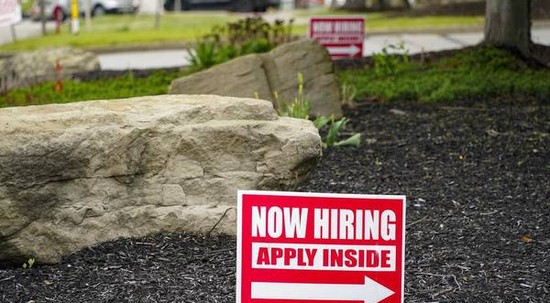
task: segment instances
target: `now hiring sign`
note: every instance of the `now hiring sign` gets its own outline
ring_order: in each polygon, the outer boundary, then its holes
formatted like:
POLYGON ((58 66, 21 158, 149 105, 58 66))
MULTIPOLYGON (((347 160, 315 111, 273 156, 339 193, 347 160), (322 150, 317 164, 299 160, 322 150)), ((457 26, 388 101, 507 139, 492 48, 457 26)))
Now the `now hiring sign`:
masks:
POLYGON ((238 208, 237 271, 237 302, 272 302, 276 300, 296 300, 300 302, 333 302, 337 301, 386 302, 403 302, 405 196, 384 196, 253 191, 240 191, 239 195, 238 208))

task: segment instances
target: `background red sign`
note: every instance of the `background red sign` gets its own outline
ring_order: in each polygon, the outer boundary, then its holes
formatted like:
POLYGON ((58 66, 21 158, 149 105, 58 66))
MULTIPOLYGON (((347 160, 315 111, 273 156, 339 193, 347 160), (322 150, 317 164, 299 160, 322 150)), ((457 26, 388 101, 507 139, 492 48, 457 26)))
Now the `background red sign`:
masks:
POLYGON ((247 303, 300 302, 343 302, 388 303, 403 302, 404 274, 405 200, 405 196, 387 196, 250 191, 240 191, 238 205, 237 264, 237 302, 247 303))
POLYGON ((315 17, 310 19, 310 24, 309 37, 318 41, 322 45, 326 47, 332 58, 358 58, 362 57, 363 53, 364 27, 365 22, 364 18, 358 17, 315 17))

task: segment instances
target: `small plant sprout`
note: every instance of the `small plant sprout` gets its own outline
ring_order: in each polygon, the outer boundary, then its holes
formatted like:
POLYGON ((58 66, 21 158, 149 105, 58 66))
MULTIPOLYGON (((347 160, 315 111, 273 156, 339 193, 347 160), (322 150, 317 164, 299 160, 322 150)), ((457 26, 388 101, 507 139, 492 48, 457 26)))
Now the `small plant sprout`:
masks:
POLYGON ((27 262, 23 263, 23 269, 32 269, 33 266, 35 262, 35 259, 33 258, 29 258, 27 262))
POLYGON ((339 136, 340 132, 350 119, 345 118, 345 117, 337 121, 335 119, 333 115, 329 118, 323 116, 317 118, 314 122, 315 126, 320 129, 326 126, 330 123, 329 129, 325 139, 323 143, 323 147, 326 148, 336 146, 359 146, 361 141, 361 134, 357 133, 346 139, 338 141, 337 140, 339 136))
POLYGON ((274 92, 275 103, 277 104, 278 112, 280 116, 286 116, 295 118, 308 119, 309 117, 310 102, 304 98, 304 82, 302 72, 298 72, 298 96, 294 98, 292 102, 281 101, 277 92, 274 92))
MULTIPOLYGON (((337 141, 341 131, 345 126, 349 120, 345 118, 335 121, 334 115, 329 116, 331 117, 321 116, 317 117, 313 122, 318 129, 328 127, 328 132, 323 144, 324 148, 349 145, 354 146, 359 146, 361 139, 361 134, 357 133, 346 139, 337 141)), ((302 73, 298 73, 298 94, 291 103, 281 101, 278 92, 273 93, 278 114, 281 116, 304 119, 308 119, 309 117, 310 102, 304 98, 304 79, 302 73)))
POLYGON ((356 87, 347 83, 348 82, 344 82, 341 87, 341 92, 342 104, 352 108, 356 106, 354 101, 357 91, 356 87))

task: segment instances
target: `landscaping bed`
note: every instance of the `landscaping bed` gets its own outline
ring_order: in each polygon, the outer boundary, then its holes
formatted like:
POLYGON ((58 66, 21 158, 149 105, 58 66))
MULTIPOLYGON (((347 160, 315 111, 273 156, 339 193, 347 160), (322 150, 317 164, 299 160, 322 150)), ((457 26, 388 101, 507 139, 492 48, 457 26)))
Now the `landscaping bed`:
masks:
MULTIPOLYGON (((507 100, 470 100, 451 104, 387 103, 360 103, 357 107, 346 109, 345 115, 350 118, 347 133, 361 132, 364 140, 360 147, 339 147, 325 150, 322 160, 297 191, 375 194, 403 194, 407 196, 407 212, 405 302, 550 302, 550 188, 547 183, 550 172, 550 106, 546 100, 513 101, 507 100)), ((235 302, 235 238, 226 236, 203 236, 179 234, 164 234, 146 238, 120 240, 98 245, 67 257, 58 265, 35 265, 30 269, 23 269, 22 264, 0 265, 0 302, 235 302)))

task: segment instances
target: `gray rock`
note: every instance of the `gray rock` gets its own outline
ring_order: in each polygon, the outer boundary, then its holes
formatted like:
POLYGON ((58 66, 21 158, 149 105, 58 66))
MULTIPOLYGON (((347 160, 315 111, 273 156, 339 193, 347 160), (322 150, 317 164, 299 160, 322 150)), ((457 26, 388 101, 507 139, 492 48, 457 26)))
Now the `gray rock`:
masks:
POLYGON ((82 102, 69 104, 6 108, 0 109, 0 260, 24 261, 33 256, 38 262, 52 263, 59 261, 62 256, 99 242, 124 237, 142 236, 162 232, 209 232, 223 216, 215 231, 234 235, 237 189, 281 190, 294 188, 318 160, 321 153, 321 141, 317 130, 310 121, 278 117, 270 102, 261 100, 212 96, 166 95, 119 100, 82 102))
POLYGON ((207 70, 174 80, 171 85, 170 94, 211 94, 238 97, 254 97, 256 93, 260 98, 275 102, 274 92, 278 93, 280 101, 291 102, 298 94, 298 73, 302 73, 304 81, 304 93, 305 99, 310 101, 311 105, 310 116, 329 116, 333 114, 338 118, 342 116, 339 92, 339 87, 330 58, 325 48, 310 40, 302 40, 285 44, 266 54, 254 54, 237 58, 228 62, 213 67, 207 70))
POLYGON ((30 52, 22 52, 0 62, 0 86, 7 89, 32 85, 42 82, 55 80, 61 78, 67 78, 77 72, 100 70, 100 63, 95 54, 84 50, 66 47, 60 48, 46 48, 40 49, 30 52), (56 69, 58 59, 62 69, 59 73, 56 69))

